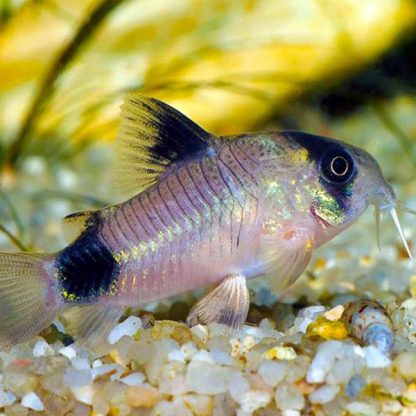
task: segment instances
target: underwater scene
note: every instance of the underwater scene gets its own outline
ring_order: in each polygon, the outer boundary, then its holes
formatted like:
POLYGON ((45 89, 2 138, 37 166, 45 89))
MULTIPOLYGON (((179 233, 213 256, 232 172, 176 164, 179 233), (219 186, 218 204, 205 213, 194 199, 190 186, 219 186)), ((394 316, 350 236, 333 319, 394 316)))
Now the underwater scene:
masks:
POLYGON ((0 416, 50 415, 55 416, 185 416, 416 415, 416 1, 403 0, 0 0, 0 416))

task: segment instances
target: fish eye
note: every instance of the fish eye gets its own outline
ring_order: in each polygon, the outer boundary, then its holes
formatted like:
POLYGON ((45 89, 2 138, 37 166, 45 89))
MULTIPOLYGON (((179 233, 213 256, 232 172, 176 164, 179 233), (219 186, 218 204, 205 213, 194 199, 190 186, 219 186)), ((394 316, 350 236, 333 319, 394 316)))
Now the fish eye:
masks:
POLYGON ((339 184, 343 184, 349 181, 353 175, 355 170, 354 166, 354 162, 350 154, 342 149, 329 149, 322 157, 320 163, 320 169, 321 173, 325 180, 329 182, 339 184))

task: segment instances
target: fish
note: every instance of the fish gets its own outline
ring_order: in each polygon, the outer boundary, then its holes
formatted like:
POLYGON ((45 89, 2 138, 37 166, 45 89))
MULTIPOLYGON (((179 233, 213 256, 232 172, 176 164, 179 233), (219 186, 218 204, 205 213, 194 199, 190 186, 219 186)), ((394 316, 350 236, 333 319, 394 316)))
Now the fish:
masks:
POLYGON ((389 355, 394 346, 394 330, 392 321, 385 308, 379 302, 368 299, 360 299, 346 304, 341 319, 346 325, 352 335, 364 345, 372 345, 385 355, 389 355))
POLYGON ((157 99, 130 93, 122 106, 120 131, 115 145, 118 185, 129 197, 123 202, 97 210, 74 213, 64 219, 64 230, 71 242, 57 253, 0 253, 0 347, 7 347, 28 340, 50 325, 62 313, 68 321, 67 329, 77 342, 92 345, 100 344, 128 307, 135 307, 184 292, 215 285, 213 289, 193 306, 187 320, 188 325, 215 324, 234 331, 245 323, 250 302, 247 280, 260 276, 267 278, 275 292, 279 293, 293 283, 306 268, 315 250, 351 225, 372 204, 378 213, 390 212, 409 255, 411 254, 396 214, 397 203, 393 189, 386 181, 376 160, 364 150, 335 139, 298 131, 277 131, 215 137, 176 109, 157 99))

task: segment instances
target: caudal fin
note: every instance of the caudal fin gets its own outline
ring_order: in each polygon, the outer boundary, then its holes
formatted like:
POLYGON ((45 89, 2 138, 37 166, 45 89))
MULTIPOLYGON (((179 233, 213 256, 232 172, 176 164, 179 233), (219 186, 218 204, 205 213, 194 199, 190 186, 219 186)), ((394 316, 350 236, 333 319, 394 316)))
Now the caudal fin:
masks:
POLYGON ((58 307, 52 278, 47 271, 48 263, 52 260, 52 256, 48 254, 10 253, 0 253, 0 348, 8 347, 27 340, 36 335, 50 324, 57 315, 58 307))

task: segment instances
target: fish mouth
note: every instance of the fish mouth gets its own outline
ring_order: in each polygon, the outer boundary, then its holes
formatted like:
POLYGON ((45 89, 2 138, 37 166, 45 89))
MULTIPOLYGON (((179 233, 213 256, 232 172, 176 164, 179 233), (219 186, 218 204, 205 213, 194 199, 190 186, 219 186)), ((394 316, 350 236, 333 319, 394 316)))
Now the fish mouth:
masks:
POLYGON ((310 213, 311 215, 322 228, 327 229, 333 226, 323 218, 316 212, 316 208, 315 205, 312 205, 310 209, 310 213))

